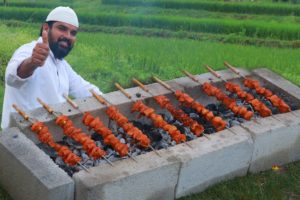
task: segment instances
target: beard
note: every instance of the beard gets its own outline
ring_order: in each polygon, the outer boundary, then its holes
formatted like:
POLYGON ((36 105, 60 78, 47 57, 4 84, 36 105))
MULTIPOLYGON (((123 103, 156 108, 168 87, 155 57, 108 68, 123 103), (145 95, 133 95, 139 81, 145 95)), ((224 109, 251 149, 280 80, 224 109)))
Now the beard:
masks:
POLYGON ((49 29, 48 39, 49 37, 49 46, 54 55, 54 57, 61 60, 62 59, 68 55, 71 50, 72 50, 73 46, 70 40, 64 37, 58 38, 57 41, 54 41, 51 31, 49 29))

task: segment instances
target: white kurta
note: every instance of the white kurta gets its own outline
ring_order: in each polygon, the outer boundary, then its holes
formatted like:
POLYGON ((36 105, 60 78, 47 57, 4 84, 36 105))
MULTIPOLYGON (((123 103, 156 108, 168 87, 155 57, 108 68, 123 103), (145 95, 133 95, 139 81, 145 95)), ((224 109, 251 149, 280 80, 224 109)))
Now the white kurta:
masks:
POLYGON ((5 89, 1 128, 3 129, 9 127, 10 121, 10 113, 16 111, 12 108, 12 104, 15 104, 24 110, 31 110, 41 106, 37 101, 37 96, 43 100, 48 104, 54 104, 61 103, 66 101, 62 94, 67 94, 77 98, 91 96, 89 90, 93 88, 95 92, 102 94, 97 87, 86 81, 74 71, 71 67, 64 59, 62 60, 55 59, 51 51, 43 67, 39 67, 34 71, 33 75, 25 79, 20 78, 17 74, 17 69, 24 60, 31 56, 33 48, 34 48, 37 42, 42 42, 41 36, 38 40, 24 45, 17 49, 8 64, 5 76, 5 89))

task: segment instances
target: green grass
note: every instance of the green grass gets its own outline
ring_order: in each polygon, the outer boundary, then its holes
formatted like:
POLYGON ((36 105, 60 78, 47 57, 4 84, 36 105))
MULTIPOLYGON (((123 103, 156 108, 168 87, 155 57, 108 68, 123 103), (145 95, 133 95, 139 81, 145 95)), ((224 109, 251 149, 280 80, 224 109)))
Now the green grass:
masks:
POLYGON ((179 199, 182 200, 224 200, 228 199, 237 200, 273 200, 294 199, 292 200, 300 199, 300 162, 296 162, 285 166, 283 171, 279 172, 269 170, 271 171, 262 172, 258 174, 248 174, 247 176, 238 178, 218 184, 208 189, 202 193, 193 195, 179 199))
MULTIPOLYGON (((293 17, 287 17, 283 20, 273 20, 273 18, 266 19, 266 21, 262 21, 262 18, 258 19, 247 17, 242 20, 234 18, 231 16, 221 18, 218 14, 216 19, 211 16, 198 18, 182 16, 159 14, 149 15, 151 14, 128 14, 113 12, 109 11, 97 12, 84 11, 78 12, 81 23, 86 24, 98 25, 114 27, 125 26, 144 28, 158 28, 166 30, 177 31, 175 32, 181 31, 226 34, 232 34, 250 37, 286 40, 300 40, 300 27, 297 22, 300 19, 293 17)), ((9 7, 0 7, 0 19, 6 19, 23 20, 29 22, 39 22, 43 21, 49 9, 45 8, 31 8, 9 7)))

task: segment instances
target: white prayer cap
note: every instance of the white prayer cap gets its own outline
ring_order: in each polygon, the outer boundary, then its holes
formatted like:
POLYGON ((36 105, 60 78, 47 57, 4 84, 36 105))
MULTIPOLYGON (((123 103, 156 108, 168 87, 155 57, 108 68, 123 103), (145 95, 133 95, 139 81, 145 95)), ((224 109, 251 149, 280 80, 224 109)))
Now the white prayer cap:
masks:
POLYGON ((60 6, 58 7, 57 7, 50 12, 46 19, 46 22, 51 21, 57 21, 67 23, 72 25, 76 27, 79 27, 79 24, 77 16, 73 9, 72 9, 69 7, 64 7, 60 6))

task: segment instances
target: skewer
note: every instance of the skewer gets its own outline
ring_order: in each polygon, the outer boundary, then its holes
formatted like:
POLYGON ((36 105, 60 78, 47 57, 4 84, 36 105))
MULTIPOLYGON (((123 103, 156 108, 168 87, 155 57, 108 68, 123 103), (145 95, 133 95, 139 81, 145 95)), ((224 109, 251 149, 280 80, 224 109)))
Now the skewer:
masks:
MULTIPOLYGON (((173 88, 172 90, 172 87, 163 81, 158 78, 154 76, 152 78, 157 82, 163 86, 167 89, 175 93, 176 92, 173 88)), ((209 136, 204 133, 203 132, 203 136, 207 138, 209 141, 211 138, 209 136)), ((194 80, 198 82, 198 80, 196 79, 194 80)), ((184 73, 187 71, 183 70, 184 73)), ((191 74, 189 75, 192 77, 193 77, 191 74)))
MULTIPOLYGON (((265 117, 272 115, 272 113, 270 109, 265 106, 261 101, 257 99, 251 94, 242 90, 239 86, 235 86, 239 88, 234 91, 230 90, 230 87, 230 86, 234 86, 234 84, 222 78, 222 76, 212 69, 210 66, 206 65, 204 66, 216 77, 220 79, 225 82, 226 86, 226 90, 228 90, 237 94, 239 98, 243 99, 246 102, 252 105, 255 108, 250 107, 252 112, 256 111, 258 112, 260 116, 265 117), (239 91, 241 92, 236 92, 239 91), (228 83, 229 85, 227 85, 228 83), (228 86, 229 88, 227 88, 228 86), (241 93, 242 92, 244 93, 241 93)), ((257 122, 257 117, 253 117, 255 118, 253 120, 257 122)))
MULTIPOLYGON (((102 96, 101 97, 98 93, 97 95, 93 90, 90 90, 90 91, 95 98, 102 104, 107 106, 111 106, 112 104, 106 99, 102 96)), ((128 156, 136 162, 139 162, 129 153, 128 152, 128 156)))
MULTIPOLYGON (((27 121, 28 121, 32 124, 35 124, 33 123, 37 122, 37 120, 31 119, 24 111, 19 108, 18 108, 16 104, 14 104, 12 105, 15 110, 27 121)), ((89 173, 89 170, 84 166, 79 162, 81 161, 77 162, 77 164, 79 164, 83 169, 89 173)))
POLYGON ((234 67, 227 62, 224 62, 224 65, 230 69, 231 71, 244 78, 244 85, 247 87, 251 89, 255 89, 256 93, 264 97, 268 100, 282 113, 290 112, 291 110, 290 106, 282 99, 276 95, 271 91, 266 88, 261 86, 257 80, 249 79, 245 76, 244 76, 234 67))
MULTIPOLYGON (((71 99, 65 94, 63 95, 65 99, 66 97, 67 102, 70 103, 71 106, 76 109, 80 112, 82 113, 80 114, 84 114, 85 113, 81 110, 80 109, 78 105, 71 99)), ((129 152, 127 155, 131 156, 130 155, 129 152)), ((107 160, 105 161, 109 162, 111 161, 107 160)))
MULTIPOLYGON (((56 117, 60 116, 58 115, 60 114, 56 114, 56 112, 48 105, 41 100, 42 99, 37 98, 38 102, 51 114, 52 114, 56 117)), ((103 158, 112 166, 115 166, 104 156, 100 156, 103 158)))
MULTIPOLYGON (((125 90, 120 84, 116 83, 115 84, 115 85, 126 97, 130 99, 134 102, 135 102, 137 101, 133 100, 131 95, 125 91, 125 90)), ((151 144, 148 146, 152 149, 151 150, 155 152, 155 154, 156 154, 161 157, 161 155, 155 150, 151 144)))
MULTIPOLYGON (((125 96, 129 97, 130 96, 131 97, 131 95, 125 91, 125 90, 121 85, 116 83, 117 84, 115 84, 118 89, 120 89, 120 90, 125 96)), ((134 102, 136 102, 136 101, 132 99, 133 98, 129 98, 134 102)), ((159 153, 155 151, 154 151, 157 155, 159 153)), ((155 150, 153 147, 150 149, 155 150)), ((188 146, 192 148, 191 146, 187 145, 188 146)), ((185 144, 187 144, 186 141, 185 144)))
MULTIPOLYGON (((146 89, 146 86, 138 80, 134 78, 131 80, 136 84, 142 89, 146 92, 148 92, 151 96, 152 94, 152 98, 153 97, 157 96, 151 92, 147 87, 146 89)), ((198 135, 196 134, 192 131, 191 124, 190 124, 186 126, 188 127, 190 127, 191 132, 195 135, 198 135)), ((176 109, 176 112, 175 113, 179 111, 184 113, 181 109, 176 109)), ((193 122, 194 120, 187 115, 187 118, 190 118, 193 122)), ((184 121, 182 121, 183 119, 182 117, 181 119, 177 119, 182 122, 184 121)), ((170 111, 168 108, 166 109, 170 111)), ((203 129, 205 128, 201 125, 203 128, 203 129)), ((204 132, 200 133, 203 134, 203 133, 204 132)), ((171 113, 173 114, 172 111, 171 113)), ((187 125, 183 125, 185 126, 187 125)))
MULTIPOLYGON (((231 98, 220 90, 216 88, 209 83, 208 84, 207 82, 202 84, 203 87, 202 88, 205 92, 206 94, 210 96, 214 96, 226 106, 228 108, 236 115, 239 115, 243 117, 244 119, 249 120, 251 119, 254 113, 250 111, 247 111, 247 108, 244 106, 239 106, 236 104, 232 106, 229 101, 235 102, 235 100, 231 98), (213 90, 218 90, 218 92, 220 92, 225 99, 225 101, 221 99, 218 99, 218 98, 215 93, 211 93, 211 88, 206 88, 208 87, 212 87, 215 89, 213 90), (227 105, 226 103, 227 101, 227 105), (207 89, 204 89, 205 88, 207 89), (233 107, 230 107, 231 106, 233 107)), ((213 75, 222 80, 226 82, 226 80, 225 80, 218 74, 207 65, 204 66, 213 74, 213 75)), ((197 80, 195 81, 199 83, 199 80, 197 80)))

